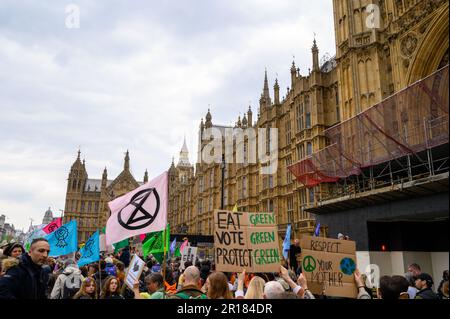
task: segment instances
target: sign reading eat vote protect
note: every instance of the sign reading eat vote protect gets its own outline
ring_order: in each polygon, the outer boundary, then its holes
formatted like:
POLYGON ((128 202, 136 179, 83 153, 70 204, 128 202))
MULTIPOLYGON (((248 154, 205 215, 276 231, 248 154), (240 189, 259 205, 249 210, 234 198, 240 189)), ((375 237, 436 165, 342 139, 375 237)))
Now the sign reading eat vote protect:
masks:
POLYGON ((353 275, 356 268, 356 242, 347 240, 340 240, 318 237, 302 236, 300 243, 302 250, 302 273, 306 276, 309 288, 312 293, 321 295, 324 290, 324 295, 331 296, 354 298, 357 298, 357 289, 353 275))
POLYGON ((216 266, 216 271, 229 272, 241 272, 244 268, 248 272, 279 272, 280 256, 278 236, 278 229, 276 221, 276 217, 274 213, 250 213, 216 210, 214 213, 214 222, 215 226, 214 235, 214 243, 216 266))

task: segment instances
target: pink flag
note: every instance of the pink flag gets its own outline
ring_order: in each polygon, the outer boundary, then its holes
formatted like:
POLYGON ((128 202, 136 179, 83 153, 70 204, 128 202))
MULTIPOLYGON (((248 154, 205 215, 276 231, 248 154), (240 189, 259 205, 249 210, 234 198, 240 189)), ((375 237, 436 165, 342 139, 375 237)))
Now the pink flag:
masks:
POLYGON ((181 244, 180 249, 180 253, 183 253, 183 249, 184 250, 187 245, 188 247, 188 241, 187 239, 181 244))
POLYGON ((146 237, 146 234, 142 234, 138 236, 140 237, 139 238, 140 242, 143 242, 146 237))
POLYGON ((113 244, 134 236, 162 230, 166 228, 167 221, 168 199, 168 173, 164 172, 160 176, 130 192, 108 203, 111 213, 106 226, 106 239, 107 245, 113 244))
POLYGON ((44 227, 43 230, 46 234, 50 234, 51 233, 60 227, 61 227, 62 223, 62 218, 58 218, 56 219, 44 227))

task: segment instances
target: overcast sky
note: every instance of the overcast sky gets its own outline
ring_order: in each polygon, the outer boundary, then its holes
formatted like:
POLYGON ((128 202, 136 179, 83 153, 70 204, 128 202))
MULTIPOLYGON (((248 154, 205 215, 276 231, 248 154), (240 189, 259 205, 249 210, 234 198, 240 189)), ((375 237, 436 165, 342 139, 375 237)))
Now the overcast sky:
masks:
POLYGON ((173 155, 176 162, 185 134, 192 162, 196 160, 195 148, 199 123, 210 105, 214 124, 230 125, 252 105, 255 117, 263 84, 264 70, 267 66, 271 89, 277 74, 283 96, 290 83, 290 69, 293 57, 304 76, 311 66, 311 47, 315 32, 321 58, 326 53, 335 54, 332 0, 250 0, 228 1, 223 0, 81 1, 40 0, 32 1, 1 0, 0 8, 0 214, 6 214, 8 222, 26 230, 32 217, 35 224, 40 224, 48 206, 57 216, 64 207, 68 173, 80 147, 90 178, 100 178, 104 167, 108 168, 108 179, 114 179, 122 170, 125 150, 130 151, 132 173, 139 182, 148 168, 150 178, 169 168, 173 155), (70 3, 76 4, 80 11, 79 28, 67 28, 74 25, 74 10, 65 11, 70 3))

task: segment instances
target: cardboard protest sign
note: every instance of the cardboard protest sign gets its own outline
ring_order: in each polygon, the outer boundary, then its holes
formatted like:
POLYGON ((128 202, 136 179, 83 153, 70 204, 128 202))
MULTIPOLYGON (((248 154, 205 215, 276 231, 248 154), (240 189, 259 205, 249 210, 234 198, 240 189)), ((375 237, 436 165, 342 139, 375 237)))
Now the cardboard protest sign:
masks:
POLYGON ((306 276, 308 283, 308 287, 313 294, 322 294, 323 290, 325 295, 329 296, 357 298, 357 288, 355 283, 353 274, 356 269, 356 243, 353 241, 332 239, 320 237, 303 236, 300 241, 300 245, 302 249, 302 273, 306 276))
POLYGON ((214 241, 216 265, 216 270, 226 272, 240 272, 245 268, 247 272, 278 272, 280 263, 280 255, 278 239, 278 229, 276 221, 276 217, 274 213, 248 213, 217 210, 214 213, 214 222, 215 226, 214 237, 214 241))
POLYGON ((135 281, 138 281, 141 275, 145 265, 145 262, 136 255, 133 255, 133 257, 129 265, 126 276, 125 281, 126 285, 132 290, 133 290, 133 286, 135 281))
POLYGON ((183 251, 183 255, 182 253, 180 268, 183 269, 185 269, 185 264, 187 261, 191 261, 194 266, 195 264, 197 253, 197 247, 186 246, 183 251))

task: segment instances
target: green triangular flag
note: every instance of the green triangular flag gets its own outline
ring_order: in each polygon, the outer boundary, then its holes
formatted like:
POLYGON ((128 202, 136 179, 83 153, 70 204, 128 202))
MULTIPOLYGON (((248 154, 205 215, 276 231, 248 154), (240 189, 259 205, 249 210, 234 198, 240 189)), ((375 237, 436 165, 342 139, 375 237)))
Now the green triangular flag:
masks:
POLYGON ((181 257, 182 256, 180 250, 180 248, 178 247, 176 247, 174 254, 175 257, 181 257))
POLYGON ((151 254, 154 256, 158 253, 164 254, 164 247, 167 253, 169 246, 170 234, 170 230, 169 225, 167 225, 166 232, 166 239, 165 248, 163 243, 164 239, 164 231, 160 231, 147 234, 147 235, 143 242, 142 249, 143 254, 144 258, 151 254))

